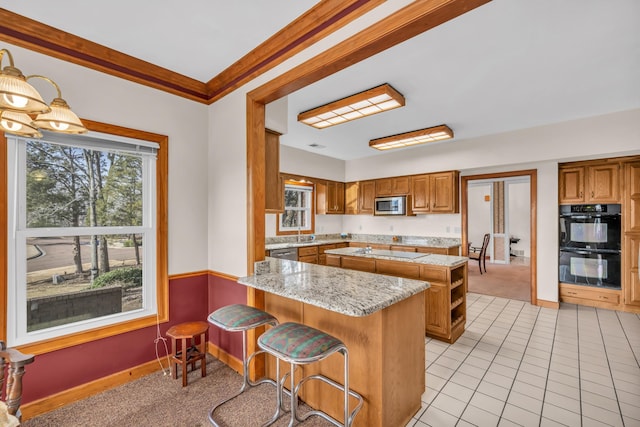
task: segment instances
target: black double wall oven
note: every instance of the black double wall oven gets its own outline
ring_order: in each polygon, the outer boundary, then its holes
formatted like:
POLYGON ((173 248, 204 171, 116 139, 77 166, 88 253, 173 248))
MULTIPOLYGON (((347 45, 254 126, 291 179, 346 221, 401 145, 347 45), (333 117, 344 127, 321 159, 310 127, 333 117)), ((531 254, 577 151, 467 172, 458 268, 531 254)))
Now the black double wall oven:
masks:
POLYGON ((591 205, 560 205, 559 244, 559 281, 565 283, 608 288, 617 290, 621 289, 621 204, 593 204, 591 205))

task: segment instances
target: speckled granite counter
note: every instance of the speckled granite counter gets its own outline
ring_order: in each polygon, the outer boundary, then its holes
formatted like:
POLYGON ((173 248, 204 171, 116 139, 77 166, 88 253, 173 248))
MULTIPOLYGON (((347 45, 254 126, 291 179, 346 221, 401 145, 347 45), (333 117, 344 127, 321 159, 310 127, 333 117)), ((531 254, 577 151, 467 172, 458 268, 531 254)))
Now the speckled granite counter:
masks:
POLYGON ((361 257, 365 258, 384 259, 393 261, 408 262, 420 264, 443 266, 452 268, 463 264, 468 261, 468 257, 433 254, 424 254, 412 252, 408 252, 372 249, 370 252, 362 250, 364 248, 348 247, 344 248, 327 250, 324 253, 337 255, 361 257))
MULTIPOLYGON (((270 250, 288 248, 340 243, 348 243, 352 242, 356 243, 387 244, 397 246, 428 247, 437 248, 459 248, 462 241, 458 238, 436 237, 412 236, 395 236, 397 239, 394 240, 394 236, 366 234, 361 235, 357 234, 351 234, 341 237, 336 234, 328 234, 326 235, 319 235, 313 240, 305 240, 301 242, 295 241, 295 237, 271 237, 267 239, 266 250, 270 250)), ((308 235, 303 235, 303 239, 309 239, 308 235)))
POLYGON ((239 278, 238 283, 277 295, 312 305, 345 315, 358 317, 372 314, 429 288, 429 284, 424 281, 414 280, 306 263, 271 258, 267 258, 269 265, 269 273, 239 278))

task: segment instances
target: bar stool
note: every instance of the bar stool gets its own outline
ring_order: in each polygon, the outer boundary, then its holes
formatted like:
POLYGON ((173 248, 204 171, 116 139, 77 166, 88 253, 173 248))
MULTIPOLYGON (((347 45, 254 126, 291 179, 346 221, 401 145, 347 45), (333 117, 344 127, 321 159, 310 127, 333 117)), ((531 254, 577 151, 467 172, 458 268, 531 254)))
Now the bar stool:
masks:
POLYGON ((177 380, 177 366, 179 363, 182 367, 182 387, 187 386, 187 365, 191 364, 192 372, 195 368, 195 363, 200 360, 201 372, 201 377, 206 377, 206 333, 208 329, 208 323, 200 321, 194 321, 192 322, 187 322, 175 325, 168 329, 166 333, 172 339, 172 354, 170 358, 173 363, 173 378, 177 380), (200 336, 200 342, 196 346, 196 337, 200 336), (178 350, 177 343, 179 339, 181 343, 180 350, 178 350))
MULTIPOLYGON (((258 346, 264 351, 279 359, 290 363, 290 370, 291 412, 291 418, 289 426, 293 426, 297 421, 301 422, 314 415, 318 415, 337 426, 350 426, 363 404, 363 398, 357 393, 349 389, 349 379, 348 350, 342 341, 328 334, 308 326, 297 323, 287 322, 274 327, 260 336, 258 340, 258 346), (344 392, 344 424, 338 421, 324 412, 317 410, 310 411, 302 417, 297 416, 297 399, 299 390, 305 382, 315 379, 320 380, 344 392), (341 352, 344 357, 344 384, 340 384, 320 374, 303 377, 296 385, 294 375, 295 366, 304 365, 323 360, 335 352, 341 352), (358 400, 358 404, 353 411, 349 413, 349 395, 358 400)), ((277 412, 281 407, 284 381, 286 376, 277 385, 277 412)), ((279 361, 276 365, 276 377, 280 380, 279 361)))
MULTIPOLYGON (((211 313, 208 318, 208 322, 224 330, 232 332, 241 331, 242 335, 243 382, 239 391, 228 398, 221 401, 212 408, 209 413, 209 420, 215 426, 219 426, 214 418, 214 414, 215 410, 227 402, 238 396, 250 387, 265 383, 270 383, 275 385, 275 382, 269 379, 264 379, 254 382, 249 379, 249 365, 253 357, 264 352, 263 350, 259 350, 247 357, 247 351, 246 347, 247 337, 247 331, 261 326, 268 325, 274 326, 278 324, 277 319, 270 314, 256 308, 242 304, 235 304, 223 307, 211 313)), ((279 415, 279 410, 274 417, 273 422, 279 415)))

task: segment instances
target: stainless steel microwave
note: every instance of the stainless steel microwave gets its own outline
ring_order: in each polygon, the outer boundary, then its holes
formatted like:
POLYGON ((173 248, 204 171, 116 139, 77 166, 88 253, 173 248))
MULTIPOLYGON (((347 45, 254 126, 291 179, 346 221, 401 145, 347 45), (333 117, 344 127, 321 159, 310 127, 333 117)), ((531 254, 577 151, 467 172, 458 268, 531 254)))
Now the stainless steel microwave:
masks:
POLYGON ((374 215, 406 215, 407 196, 395 196, 391 197, 375 197, 375 204, 374 215))

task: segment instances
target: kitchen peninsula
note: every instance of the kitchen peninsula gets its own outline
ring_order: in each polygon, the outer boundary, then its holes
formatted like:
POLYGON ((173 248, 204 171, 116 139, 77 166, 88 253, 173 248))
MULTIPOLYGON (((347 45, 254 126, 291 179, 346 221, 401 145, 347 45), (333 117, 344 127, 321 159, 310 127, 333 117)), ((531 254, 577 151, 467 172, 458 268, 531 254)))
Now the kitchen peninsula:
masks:
POLYGON ((425 293, 425 332, 428 336, 451 343, 455 342, 464 331, 466 320, 466 299, 468 272, 467 257, 392 250, 376 249, 369 247, 348 247, 329 250, 325 251, 326 257, 326 264, 332 266, 414 279, 427 280, 432 285, 425 293))
MULTIPOLYGON (((406 425, 421 406, 421 397, 425 390, 425 343, 424 339, 425 305, 424 291, 430 287, 428 282, 279 259, 268 258, 263 264, 256 267, 256 275, 239 278, 239 283, 265 292, 265 309, 283 322, 291 321, 305 324, 324 331, 342 340, 349 350, 350 364, 350 388, 361 394, 366 402, 355 418, 354 426, 395 426, 406 425)), ((341 392, 320 382, 303 390, 302 399, 313 407, 320 408, 338 419, 342 417, 341 392)), ((342 383, 342 358, 333 356, 321 362, 301 367, 305 375, 320 373, 342 383)), ((267 374, 273 375, 274 361, 267 359, 267 374)))

